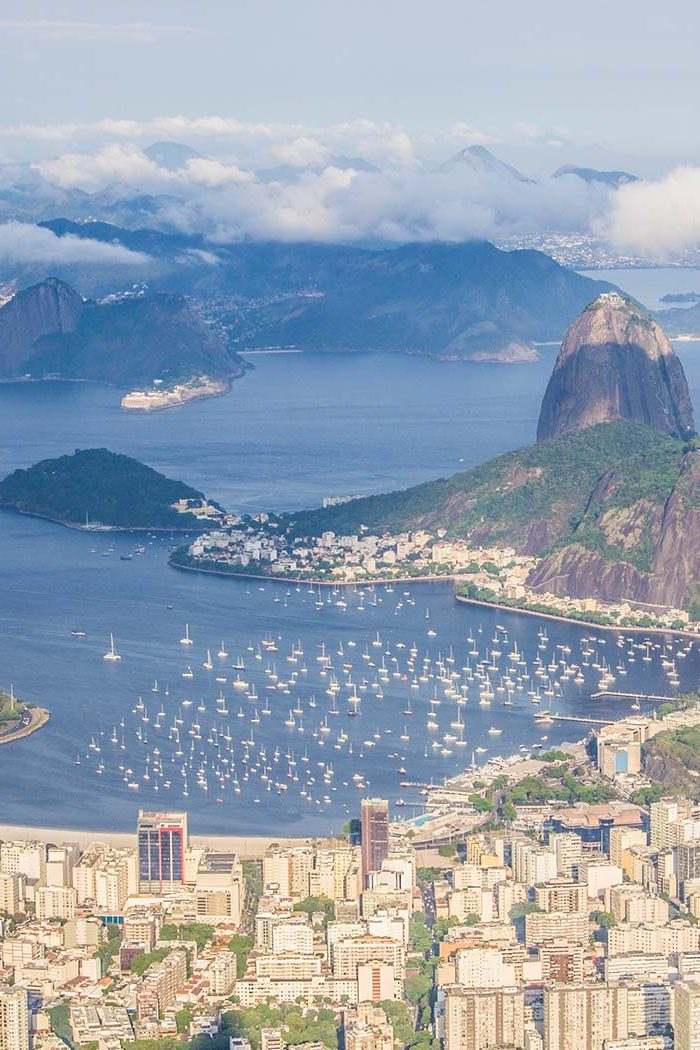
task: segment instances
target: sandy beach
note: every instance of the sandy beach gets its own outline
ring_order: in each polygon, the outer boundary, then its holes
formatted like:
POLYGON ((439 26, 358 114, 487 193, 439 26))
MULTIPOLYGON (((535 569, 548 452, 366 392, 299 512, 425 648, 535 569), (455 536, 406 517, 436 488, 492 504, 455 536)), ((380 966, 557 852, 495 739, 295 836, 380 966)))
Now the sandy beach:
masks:
MULTIPOLYGON (((83 830, 56 828, 17 826, 9 824, 0 824, 0 840, 36 840, 59 844, 63 842, 77 842, 82 848, 92 842, 103 841, 118 847, 136 847, 136 834, 101 830, 83 830)), ((284 846, 295 846, 314 841, 310 838, 283 838, 271 836, 246 836, 196 835, 190 834, 190 845, 208 845, 216 849, 233 851, 244 858, 260 858, 271 843, 277 843, 284 846)))

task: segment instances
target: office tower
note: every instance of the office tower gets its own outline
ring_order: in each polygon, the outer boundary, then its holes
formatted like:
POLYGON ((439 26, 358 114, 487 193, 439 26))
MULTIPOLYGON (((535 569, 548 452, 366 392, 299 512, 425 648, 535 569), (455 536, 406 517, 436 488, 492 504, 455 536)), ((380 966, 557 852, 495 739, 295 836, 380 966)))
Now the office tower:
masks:
POLYGON ((0 986, 0 1050, 30 1050, 28 997, 25 989, 0 986))
POLYGON ((182 885, 184 878, 184 855, 188 840, 187 831, 187 813, 140 812, 137 825, 140 892, 165 893, 170 892, 182 885))
POLYGON ((361 849, 363 879, 366 885, 369 872, 379 870, 389 851, 389 812, 387 800, 371 798, 361 800, 361 818, 362 838, 361 849))

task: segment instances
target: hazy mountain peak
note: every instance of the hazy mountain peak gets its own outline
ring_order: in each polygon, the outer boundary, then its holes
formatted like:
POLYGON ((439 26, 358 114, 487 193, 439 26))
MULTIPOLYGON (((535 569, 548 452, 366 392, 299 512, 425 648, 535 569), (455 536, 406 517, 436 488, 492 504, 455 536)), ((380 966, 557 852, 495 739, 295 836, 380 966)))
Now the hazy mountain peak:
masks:
POLYGON ((186 144, 167 141, 159 141, 145 148, 143 152, 153 162, 170 171, 178 171, 186 165, 187 161, 201 157, 201 154, 186 144))
POLYGON ((485 147, 480 145, 473 145, 464 148, 454 155, 442 166, 443 170, 456 165, 462 165, 467 166, 476 173, 502 179, 509 179, 524 183, 533 183, 534 180, 524 175, 514 167, 501 160, 485 147))

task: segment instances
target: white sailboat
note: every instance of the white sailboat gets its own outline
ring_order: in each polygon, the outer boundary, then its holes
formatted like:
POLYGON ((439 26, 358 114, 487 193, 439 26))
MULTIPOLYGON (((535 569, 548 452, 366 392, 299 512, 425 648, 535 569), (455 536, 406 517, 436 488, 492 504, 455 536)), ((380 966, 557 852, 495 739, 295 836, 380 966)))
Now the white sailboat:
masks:
POLYGON ((121 660, 121 655, 117 653, 115 647, 114 636, 110 632, 110 647, 108 651, 104 654, 103 659, 107 661, 114 662, 121 660))

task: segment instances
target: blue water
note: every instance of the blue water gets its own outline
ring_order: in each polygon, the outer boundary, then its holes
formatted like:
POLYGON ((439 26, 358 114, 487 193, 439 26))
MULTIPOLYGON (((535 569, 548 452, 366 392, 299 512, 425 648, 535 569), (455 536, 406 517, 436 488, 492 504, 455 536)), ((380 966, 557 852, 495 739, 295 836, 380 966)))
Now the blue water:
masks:
MULTIPOLYGON (((458 710, 434 675, 436 658, 452 649, 457 672, 467 663, 470 631, 481 649, 491 646, 497 623, 508 629, 494 688, 514 640, 531 663, 537 652, 539 620, 456 604, 449 584, 417 585, 362 596, 349 590, 346 606, 318 601, 305 589, 177 572, 166 565, 169 538, 149 539, 145 556, 119 560, 139 539, 130 535, 94 536, 2 511, 0 522, 0 682, 53 711, 49 726, 27 740, 0 749, 0 821, 41 825, 131 829, 138 806, 187 807, 196 832, 325 833, 356 813, 361 795, 368 792, 419 804, 420 794, 400 781, 427 783, 465 768, 477 747, 488 748, 477 761, 544 740, 544 746, 583 735, 587 727, 569 723, 536 726, 537 709, 612 716, 627 709, 623 701, 591 702, 599 675, 590 667, 583 686, 564 680, 559 695, 534 706, 524 690, 505 708, 501 693, 485 708, 473 686, 462 712, 466 749, 444 741, 458 710), (341 715, 329 716, 328 678, 316 658, 324 643, 343 687, 336 699, 341 715), (257 691, 257 702, 232 688, 233 659, 245 660, 243 676, 257 691), (361 698, 358 717, 350 718, 344 662, 361 698), (194 704, 182 709, 181 758, 168 731, 186 698, 194 704), (380 700, 373 687, 382 658, 391 673, 380 700), (116 665, 102 660, 112 631, 123 659, 116 665), (428 681, 411 685, 426 652, 432 662, 428 681), (268 688, 273 661, 279 683, 298 673, 288 690, 268 688), (256 661, 257 647, 265 637, 276 640, 277 650, 256 661), (425 727, 435 689, 442 704, 433 707, 438 730, 425 727), (414 640, 421 659, 415 673, 406 664, 414 640), (283 725, 296 701, 304 711, 292 727, 283 725), (218 716, 215 699, 222 688, 229 715, 218 716), (167 715, 162 731, 153 724, 161 702, 167 715), (304 654, 294 665, 286 659, 299 641, 304 654), (240 794, 222 773, 235 766, 240 794), (195 645, 179 645, 187 622, 195 645), (224 638, 229 656, 221 661, 216 654, 224 638), (198 717, 201 740, 187 733, 198 717), (148 724, 137 704, 140 694, 148 710, 148 724), (210 648, 214 670, 201 667, 210 648), (76 626, 88 632, 85 639, 70 636, 76 626), (222 738, 230 726, 231 752, 222 738), (195 678, 180 677, 189 663, 195 678), (319 732, 325 716, 332 733, 319 732), (371 645, 379 630, 382 646, 371 645)), ((226 397, 147 417, 120 413, 116 391, 84 384, 0 385, 0 473, 78 447, 101 445, 134 455, 169 474, 194 484, 235 510, 312 506, 326 495, 387 490, 453 471, 531 440, 552 355, 533 367, 461 366, 414 358, 278 355, 255 358, 256 368, 226 397)), ((616 688, 669 692, 657 651, 652 663, 631 662, 616 688)), ((551 622, 544 656, 551 660, 557 644, 570 647, 569 663, 579 661, 585 629, 551 622)), ((700 668, 695 650, 678 660, 682 689, 695 683, 700 668)), ((692 351, 683 351, 697 405, 700 376, 692 351)), ((613 664, 620 655, 612 636, 595 649, 613 664)))
POLYGON ((381 492, 454 471, 531 440, 535 432, 540 400, 553 361, 553 351, 547 347, 539 364, 516 366, 439 364, 427 358, 360 354, 344 357, 313 354, 254 355, 255 368, 235 384, 230 396, 191 404, 184 409, 145 415, 123 413, 115 390, 87 384, 51 383, 0 385, 0 473, 79 447, 103 446, 133 455, 172 476, 195 485, 233 509, 281 509, 316 505, 325 495, 381 492))
POLYGON ((580 271, 593 279, 611 282, 634 297, 649 309, 654 310, 666 309, 684 304, 666 303, 661 301, 664 295, 694 292, 700 294, 700 270, 696 268, 667 267, 653 268, 638 269, 616 269, 580 271))

